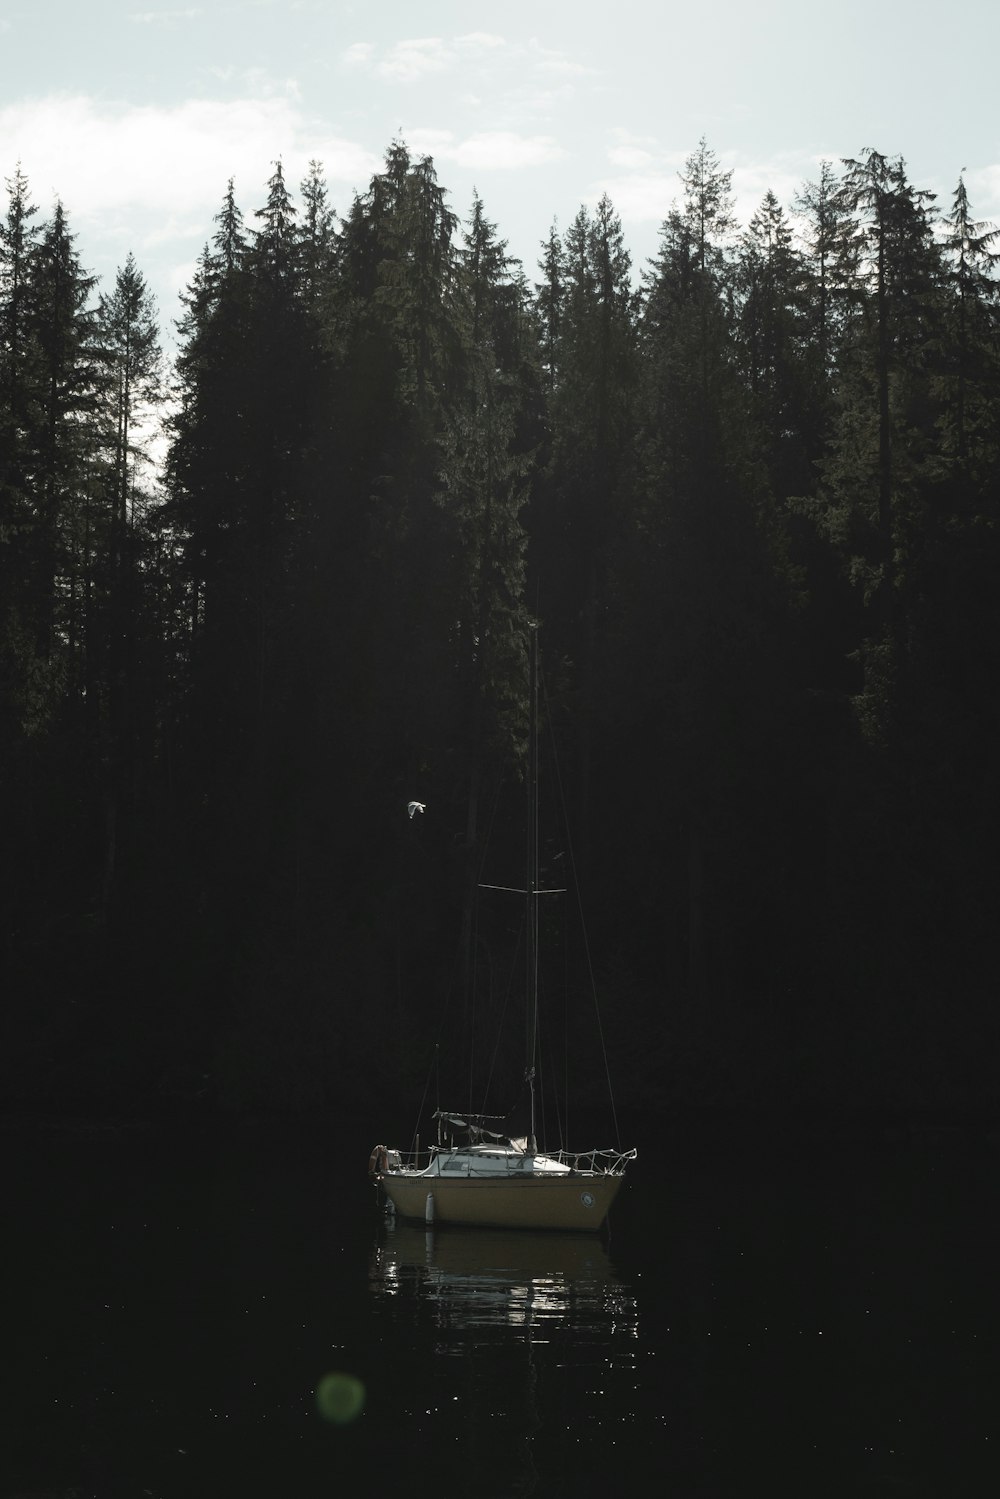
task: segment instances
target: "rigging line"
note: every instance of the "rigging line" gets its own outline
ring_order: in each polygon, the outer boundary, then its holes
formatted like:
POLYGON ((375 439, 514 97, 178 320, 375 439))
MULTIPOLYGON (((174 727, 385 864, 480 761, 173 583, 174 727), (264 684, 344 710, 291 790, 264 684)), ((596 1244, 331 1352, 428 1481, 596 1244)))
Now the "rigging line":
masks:
POLYGON ((495 1034, 494 1047, 482 1100, 481 1112, 485 1113, 504 1030, 505 1017, 514 983, 514 976, 518 969, 523 933, 523 924, 518 934, 517 943, 512 957, 506 990, 495 1034))
MULTIPOLYGON (((538 1047, 538 1066, 539 1096, 541 1112, 542 1140, 547 1140, 546 1090, 551 1094, 551 1103, 555 1116, 556 1131, 560 1149, 566 1148, 567 1132, 566 1116, 561 1105, 558 1072, 558 1043, 552 1048, 557 1061, 552 1065, 550 1072, 545 1046, 548 1033, 541 1017, 545 1010, 545 1006, 540 1004, 540 1013, 538 1047)), ((565 1024, 563 1030, 564 1042, 566 1038, 565 1024)), ((544 985, 544 977, 540 983, 544 985)))
MULTIPOLYGON (((415 1143, 419 1136, 423 1112, 432 1072, 436 1072, 438 1094, 440 1090, 440 1038, 444 1034, 445 1022, 456 983, 457 974, 462 963, 462 952, 460 944, 453 961, 450 977, 442 995, 436 1029, 437 1037, 427 1070, 423 1092, 411 1143, 411 1150, 415 1148, 415 1143)), ((503 781, 502 775, 498 780, 497 789, 490 817, 489 828, 483 849, 479 872, 481 874, 499 804, 503 781)), ((397 964, 398 1003, 402 1002, 401 973, 397 964)), ((402 865, 402 853, 400 853, 396 873, 402 865)), ((470 1070, 470 1102, 472 1091, 470 1070)), ((475 918, 478 923, 478 909, 475 918)), ((477 961, 474 955, 473 964, 477 961)))
POLYGON ((486 836, 482 843, 482 851, 478 874, 477 884, 480 882, 492 837, 492 835, 504 783, 504 777, 502 772, 497 779, 496 791, 486 836))
MULTIPOLYGON (((555 1104, 560 1147, 565 1149, 569 1128, 569 1021, 568 988, 569 962, 568 923, 564 918, 561 924, 562 944, 562 1018, 561 1035, 563 1052, 561 1092, 557 1067, 553 1068, 554 1085, 552 1090, 555 1104)), ((556 1054, 558 1062, 558 1048, 556 1054)))
POLYGON ((456 986, 456 978, 462 957, 460 948, 454 958, 449 982, 445 987, 439 1010, 439 1016, 437 1024, 437 1036, 428 1066, 423 1093, 411 1143, 411 1150, 415 1150, 415 1142, 419 1137, 423 1110, 432 1072, 436 1069, 438 1095, 440 1091, 440 1038, 444 1033, 444 1025, 453 992, 456 986))
POLYGON ((557 887, 541 889, 535 889, 530 892, 522 887, 514 887, 503 885, 480 883, 478 888, 516 894, 523 897, 530 893, 536 896, 566 893, 566 887, 557 887))
POLYGON ((418 1111, 415 1127, 410 1143, 410 1154, 416 1157, 417 1147, 422 1117, 432 1074, 438 1054, 438 1046, 435 1042, 434 1056, 426 1074, 424 1087, 418 1111))
MULTIPOLYGON (((479 888, 490 888, 481 885, 480 881, 492 839, 493 830, 502 792, 504 779, 502 773, 498 777, 485 838, 481 840, 481 849, 475 890, 469 893, 473 903, 471 977, 472 992, 469 997, 469 1064, 468 1087, 469 1110, 472 1111, 474 1092, 475 1044, 479 961, 479 941, 478 936, 480 907, 477 892, 479 888)), ((492 960, 490 966, 490 983, 492 999, 492 960)))
POLYGON ((547 720, 550 727, 550 739, 554 769, 559 795, 581 927, 585 957, 594 1005, 595 1014, 611 1108, 616 1141, 620 1149, 620 1133, 606 1046, 591 952, 568 814, 548 695, 544 673, 540 673, 547 720))
POLYGON ((546 1064, 543 1060, 543 1049, 544 1029, 539 1018, 537 1027, 536 1054, 537 1088, 541 1130, 540 1137, 544 1143, 547 1138, 545 1089, 543 1085, 543 1080, 546 1075, 546 1064))
POLYGON ((478 934, 479 917, 478 902, 472 893, 473 906, 470 939, 472 948, 470 970, 468 978, 470 992, 467 998, 469 1028, 468 1065, 468 1106, 471 1113, 473 1101, 476 1031, 476 1004, 478 992, 479 951, 478 934))

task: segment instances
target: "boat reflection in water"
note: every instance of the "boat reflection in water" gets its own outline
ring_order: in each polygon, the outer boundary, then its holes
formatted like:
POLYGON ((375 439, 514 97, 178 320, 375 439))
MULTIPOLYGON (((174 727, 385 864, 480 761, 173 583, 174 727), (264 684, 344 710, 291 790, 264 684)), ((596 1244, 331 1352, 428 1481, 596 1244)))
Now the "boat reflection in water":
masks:
POLYGON ((636 1302, 618 1279, 603 1243, 591 1234, 527 1234, 523 1231, 446 1229, 426 1232, 410 1224, 390 1222, 372 1252, 370 1277, 373 1294, 386 1297, 417 1297, 431 1310, 437 1326, 469 1331, 491 1326, 530 1329, 535 1343, 563 1328, 606 1339, 613 1330, 616 1337, 637 1337, 636 1302))
POLYGON ((389 1464, 410 1462, 416 1442, 441 1493, 475 1493, 478 1499, 503 1499, 530 1494, 557 1496, 583 1492, 569 1475, 605 1461, 621 1431, 623 1405, 633 1400, 638 1349, 638 1304, 597 1236, 449 1227, 432 1230, 389 1220, 372 1249, 368 1276, 382 1355, 393 1360, 398 1393, 384 1433, 384 1455, 389 1464))

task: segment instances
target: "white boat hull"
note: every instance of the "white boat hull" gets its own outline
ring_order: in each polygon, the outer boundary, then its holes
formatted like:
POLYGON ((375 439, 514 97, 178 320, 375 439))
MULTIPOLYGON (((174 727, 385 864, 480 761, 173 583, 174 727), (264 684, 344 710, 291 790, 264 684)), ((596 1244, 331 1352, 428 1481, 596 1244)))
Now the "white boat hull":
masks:
POLYGON ((529 1174, 454 1177, 397 1170, 383 1174, 380 1184, 400 1217, 442 1224, 581 1231, 600 1230, 622 1182, 622 1175, 601 1173, 529 1174), (428 1210, 428 1196, 433 1200, 428 1210))

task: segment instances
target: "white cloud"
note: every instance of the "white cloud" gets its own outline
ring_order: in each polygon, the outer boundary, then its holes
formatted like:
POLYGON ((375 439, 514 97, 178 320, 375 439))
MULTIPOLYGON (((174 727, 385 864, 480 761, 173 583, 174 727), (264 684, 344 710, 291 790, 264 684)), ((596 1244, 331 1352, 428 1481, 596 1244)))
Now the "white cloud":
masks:
POLYGON ((300 99, 302 91, 298 80, 291 77, 277 78, 265 68, 255 67, 239 69, 231 65, 211 65, 202 70, 203 75, 218 83, 240 90, 246 95, 265 97, 277 94, 300 99))
POLYGON ((625 170, 644 170, 655 165, 655 158, 653 154, 641 148, 633 146, 615 146, 608 149, 607 156, 612 165, 625 170))
POLYGON ((312 157, 322 160, 329 181, 353 183, 377 168, 378 158, 354 141, 331 135, 316 137, 294 98, 285 94, 225 101, 190 100, 173 107, 108 105, 82 95, 45 97, 0 109, 0 137, 9 151, 6 171, 20 159, 36 200, 44 204, 52 195, 62 197, 73 220, 108 222, 113 216, 135 211, 155 216, 156 224, 205 222, 205 208, 214 213, 231 175, 243 195, 260 195, 274 160, 280 157, 293 187, 312 157))
POLYGON ((532 69, 537 72, 573 76, 594 76, 598 73, 596 69, 576 61, 563 52, 544 47, 533 37, 528 43, 527 54, 532 69))
POLYGON ((297 157, 302 158, 305 152, 305 164, 314 159, 322 163, 324 176, 331 185, 348 184, 364 187, 372 175, 382 169, 384 157, 383 152, 374 152, 358 142, 337 136, 321 134, 315 138, 304 133, 304 138, 298 149, 297 157))
POLYGON ((0 179, 11 176, 19 160, 43 218, 56 195, 64 201, 84 265, 98 274, 105 289, 131 249, 160 305, 166 343, 175 342, 170 320, 178 314, 177 293, 190 284, 203 245, 211 238, 228 179, 234 177, 237 200, 250 224, 254 210, 263 204, 274 161, 280 156, 288 184, 294 193, 313 158, 322 161, 334 208, 344 209, 351 191, 363 186, 380 167, 382 158, 357 141, 333 133, 306 116, 295 97, 279 94, 227 101, 188 100, 173 107, 115 105, 83 96, 50 96, 0 108, 0 179))
POLYGON ((656 171, 632 171, 625 175, 605 178, 593 184, 587 198, 594 205, 605 192, 624 223, 660 223, 665 219, 673 202, 678 198, 680 190, 676 172, 656 171))
POLYGON ((457 58, 457 53, 439 37, 407 39, 396 43, 389 52, 374 68, 378 76, 406 83, 414 82, 429 73, 436 73, 448 70, 457 58))
POLYGON ((565 120, 569 112, 577 107, 577 90, 573 83, 565 83, 553 88, 533 87, 530 78, 527 87, 519 87, 508 94, 503 101, 507 117, 521 120, 528 116, 533 116, 539 119, 554 119, 565 120))
POLYGON ((343 53, 341 59, 342 65, 348 68, 364 68, 369 64, 374 52, 374 45, 369 42, 362 41, 351 44, 343 53))
POLYGON ((419 126, 404 131, 402 136, 413 159, 428 156, 433 157, 436 162, 441 160, 455 148, 456 137, 451 130, 419 126))
POLYGON ((197 8, 139 12, 130 13, 126 19, 135 24, 171 24, 175 22, 198 18, 203 12, 197 8))
POLYGON ((736 202, 736 214, 741 225, 745 226, 757 212, 766 193, 772 191, 788 217, 792 216, 794 198, 806 180, 818 176, 816 165, 810 157, 783 155, 749 164, 733 164, 733 191, 736 202))
POLYGON ((152 226, 142 231, 133 248, 137 251, 157 251, 162 246, 171 247, 186 243, 198 244, 209 237, 208 229, 210 221, 203 210, 185 215, 175 213, 155 221, 152 226))
POLYGON ((628 150, 633 149, 650 154, 654 153, 660 148, 656 136, 636 134, 628 129, 620 126, 611 127, 609 132, 613 145, 609 150, 614 149, 628 150))
POLYGON ((466 51, 485 53, 505 48, 507 44, 504 38, 495 34, 480 31, 467 34, 456 38, 456 45, 466 51))
POLYGON ((506 170, 527 168, 549 164, 565 157, 566 151, 551 136, 523 136, 510 131, 487 131, 472 135, 457 145, 450 158, 464 167, 476 170, 506 170))
POLYGON ((509 131, 482 131, 460 139, 451 131, 426 128, 419 128, 406 133, 407 142, 415 155, 430 155, 437 162, 451 162, 470 171, 520 170, 546 165, 562 159, 567 153, 551 136, 528 136, 509 131))
POLYGON ((521 86, 528 77, 558 82, 565 91, 579 78, 595 75, 597 70, 578 62, 566 53, 542 46, 536 38, 524 43, 511 41, 496 33, 477 31, 450 38, 435 36, 402 38, 378 56, 372 43, 355 42, 341 55, 342 64, 348 67, 368 70, 376 77, 395 83, 413 84, 460 68, 466 71, 475 70, 477 78, 487 74, 495 79, 507 71, 521 86))

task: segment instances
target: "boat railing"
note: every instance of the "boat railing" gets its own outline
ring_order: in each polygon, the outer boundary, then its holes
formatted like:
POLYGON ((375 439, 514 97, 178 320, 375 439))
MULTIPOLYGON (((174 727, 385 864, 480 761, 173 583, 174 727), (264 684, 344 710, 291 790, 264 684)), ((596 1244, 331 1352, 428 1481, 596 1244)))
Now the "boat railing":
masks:
MULTIPOLYGON (((595 1148, 584 1151, 573 1151, 562 1149, 553 1151, 545 1150, 538 1152, 549 1160, 565 1166, 573 1172, 614 1175, 622 1173, 628 1163, 636 1159, 637 1149, 628 1150, 595 1148)), ((432 1147, 409 1151, 389 1150, 387 1164, 389 1170, 400 1170, 418 1172, 426 1169, 435 1154, 441 1153, 440 1147, 432 1147)))
POLYGON ((580 1152, 564 1150, 543 1152, 547 1158, 566 1166, 572 1171, 614 1175, 623 1172, 626 1164, 637 1158, 637 1148, 626 1151, 618 1149, 596 1149, 580 1152))
POLYGON ((432 1146, 409 1151, 391 1150, 388 1153, 389 1170, 419 1171, 425 1169, 429 1164, 436 1149, 432 1146))

